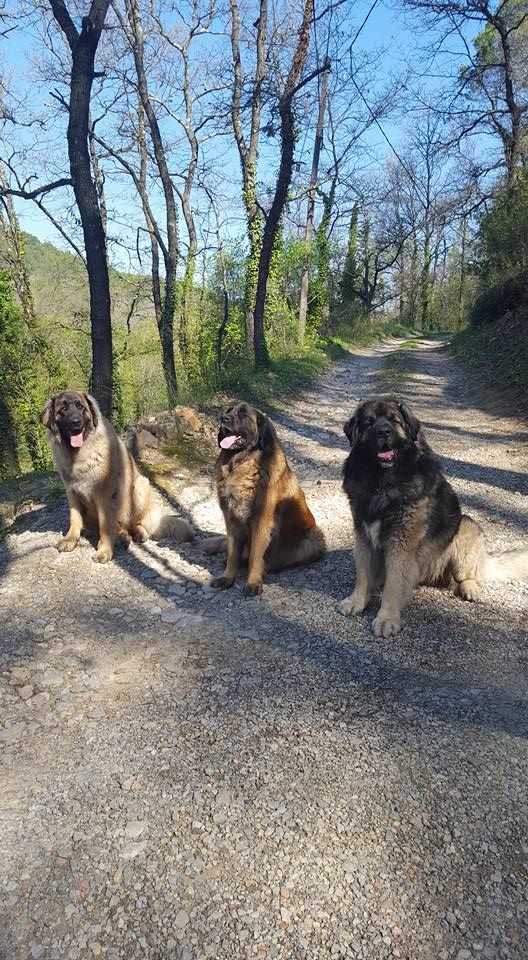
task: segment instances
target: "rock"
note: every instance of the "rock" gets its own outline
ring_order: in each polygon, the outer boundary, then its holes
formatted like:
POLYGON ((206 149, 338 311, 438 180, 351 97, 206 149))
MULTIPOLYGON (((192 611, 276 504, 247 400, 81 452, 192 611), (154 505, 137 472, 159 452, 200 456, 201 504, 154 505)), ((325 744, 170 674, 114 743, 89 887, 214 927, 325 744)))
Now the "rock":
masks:
POLYGON ((159 441, 153 433, 145 429, 142 429, 138 431, 136 439, 137 448, 140 452, 146 448, 151 448, 158 449, 160 445, 159 441))
POLYGON ((130 839, 134 840, 138 838, 145 830, 147 825, 147 821, 137 821, 129 821, 125 828, 125 836, 130 839))
POLYGON ((55 669, 49 668, 44 673, 41 679, 41 683, 46 686, 58 686, 62 684, 64 679, 64 673, 61 671, 55 669))
POLYGON ((20 722, 11 725, 0 730, 0 741, 8 745, 17 741, 24 735, 25 729, 25 724, 20 722))
POLYGON ((185 910, 181 909, 177 914, 174 920, 174 923, 177 929, 184 929, 188 924, 190 919, 188 914, 185 910))
POLYGON ((33 694, 34 689, 32 685, 27 684, 22 687, 17 688, 17 692, 19 696, 22 700, 27 700, 31 698, 33 694))
POLYGON ((131 842, 124 847, 120 852, 120 857, 125 860, 131 860, 140 855, 145 851, 147 844, 147 840, 136 842, 131 842))
POLYGON ((170 624, 174 624, 179 622, 182 618, 183 614, 178 611, 168 611, 161 614, 161 622, 170 624))
POLYGON ((105 718, 105 711, 101 706, 97 706, 92 709, 88 712, 88 718, 94 720, 99 720, 105 718))

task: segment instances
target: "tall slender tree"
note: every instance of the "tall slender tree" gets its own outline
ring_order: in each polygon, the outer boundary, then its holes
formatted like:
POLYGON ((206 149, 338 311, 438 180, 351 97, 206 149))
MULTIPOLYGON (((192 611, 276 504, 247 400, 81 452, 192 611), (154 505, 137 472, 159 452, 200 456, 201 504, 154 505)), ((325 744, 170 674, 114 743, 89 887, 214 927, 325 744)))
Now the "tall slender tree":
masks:
POLYGON ((70 92, 67 137, 71 179, 82 226, 89 285, 92 350, 91 388, 106 416, 110 416, 112 411, 112 373, 113 365, 110 288, 105 232, 97 188, 93 177, 89 143, 90 127, 90 100, 95 71, 95 58, 109 6, 109 0, 92 0, 88 14, 82 18, 82 27, 78 30, 63 0, 50 0, 52 12, 68 43, 71 54, 70 92))

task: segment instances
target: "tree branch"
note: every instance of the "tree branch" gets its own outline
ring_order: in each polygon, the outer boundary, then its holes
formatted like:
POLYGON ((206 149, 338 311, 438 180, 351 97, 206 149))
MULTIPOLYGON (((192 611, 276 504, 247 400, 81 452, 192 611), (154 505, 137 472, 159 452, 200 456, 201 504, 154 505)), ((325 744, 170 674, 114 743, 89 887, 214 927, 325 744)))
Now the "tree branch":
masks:
POLYGON ((20 197, 24 199, 28 199, 33 200, 40 196, 53 190, 65 186, 71 186, 72 182, 71 178, 62 178, 58 180, 30 191, 23 189, 17 189, 9 187, 4 187, 0 188, 0 196, 7 196, 7 195, 20 197))

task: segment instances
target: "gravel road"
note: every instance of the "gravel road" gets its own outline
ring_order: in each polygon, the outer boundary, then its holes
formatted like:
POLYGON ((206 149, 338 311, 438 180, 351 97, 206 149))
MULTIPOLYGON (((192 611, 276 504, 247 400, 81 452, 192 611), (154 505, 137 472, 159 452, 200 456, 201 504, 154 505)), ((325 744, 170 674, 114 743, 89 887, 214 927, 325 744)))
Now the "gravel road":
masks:
MULTIPOLYGON (((0 547, 0 760, 0 956, 5 960, 188 960, 388 958, 411 960, 525 960, 528 955, 528 834, 527 585, 491 586, 475 606, 433 589, 417 589, 400 635, 391 641, 375 639, 370 629, 374 611, 355 621, 339 616, 336 603, 350 592, 354 572, 351 521, 339 478, 347 447, 341 426, 359 399, 377 391, 384 361, 397 342, 348 355, 276 418, 290 461, 298 471, 314 513, 328 535, 329 555, 315 566, 270 577, 260 598, 244 601, 239 587, 219 595, 207 585, 222 568, 222 558, 208 558, 193 544, 176 551, 165 544, 134 546, 105 568, 92 563, 93 548, 86 541, 72 554, 58 554, 53 545, 66 523, 66 509, 32 511, 0 547)), ((466 508, 482 522, 491 543, 500 547, 528 543, 528 439, 519 420, 502 419, 437 340, 402 352, 405 396, 416 409, 466 508)), ((201 473, 179 485, 178 502, 202 532, 222 530, 210 479, 201 473)))

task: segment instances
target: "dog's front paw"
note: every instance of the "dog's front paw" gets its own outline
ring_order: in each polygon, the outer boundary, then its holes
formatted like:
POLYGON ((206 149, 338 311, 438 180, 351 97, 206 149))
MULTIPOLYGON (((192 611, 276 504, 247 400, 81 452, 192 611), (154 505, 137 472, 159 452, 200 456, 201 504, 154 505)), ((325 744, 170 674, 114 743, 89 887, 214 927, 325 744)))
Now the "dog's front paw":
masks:
POLYGON ((262 594, 263 587, 262 583, 251 584, 247 583, 243 592, 245 597, 248 598, 254 597, 262 594))
POLYGON ((376 637, 388 638, 395 635, 400 631, 401 625, 401 619, 399 614, 385 611, 380 611, 373 623, 373 631, 376 637))
POLYGON ((369 600, 363 596, 357 595, 354 591, 354 593, 340 602, 337 609, 343 616, 358 615, 363 613, 369 600))
POLYGON ((133 530, 132 535, 135 542, 141 544, 147 542, 149 538, 149 533, 142 525, 138 524, 133 530))
POLYGON ((99 547, 92 559, 95 562, 104 564, 112 560, 113 553, 111 549, 106 547, 99 547))
POLYGON ((69 552, 73 551, 76 547, 78 543, 78 538, 70 538, 66 536, 59 541, 56 545, 56 549, 60 552, 69 552))
POLYGON ((216 589, 227 589, 232 587, 234 583, 234 578, 222 576, 212 580, 211 586, 216 589))
POLYGON ((472 602, 477 601, 480 595, 480 588, 478 583, 472 579, 467 579, 456 584, 455 594, 464 600, 472 602))

